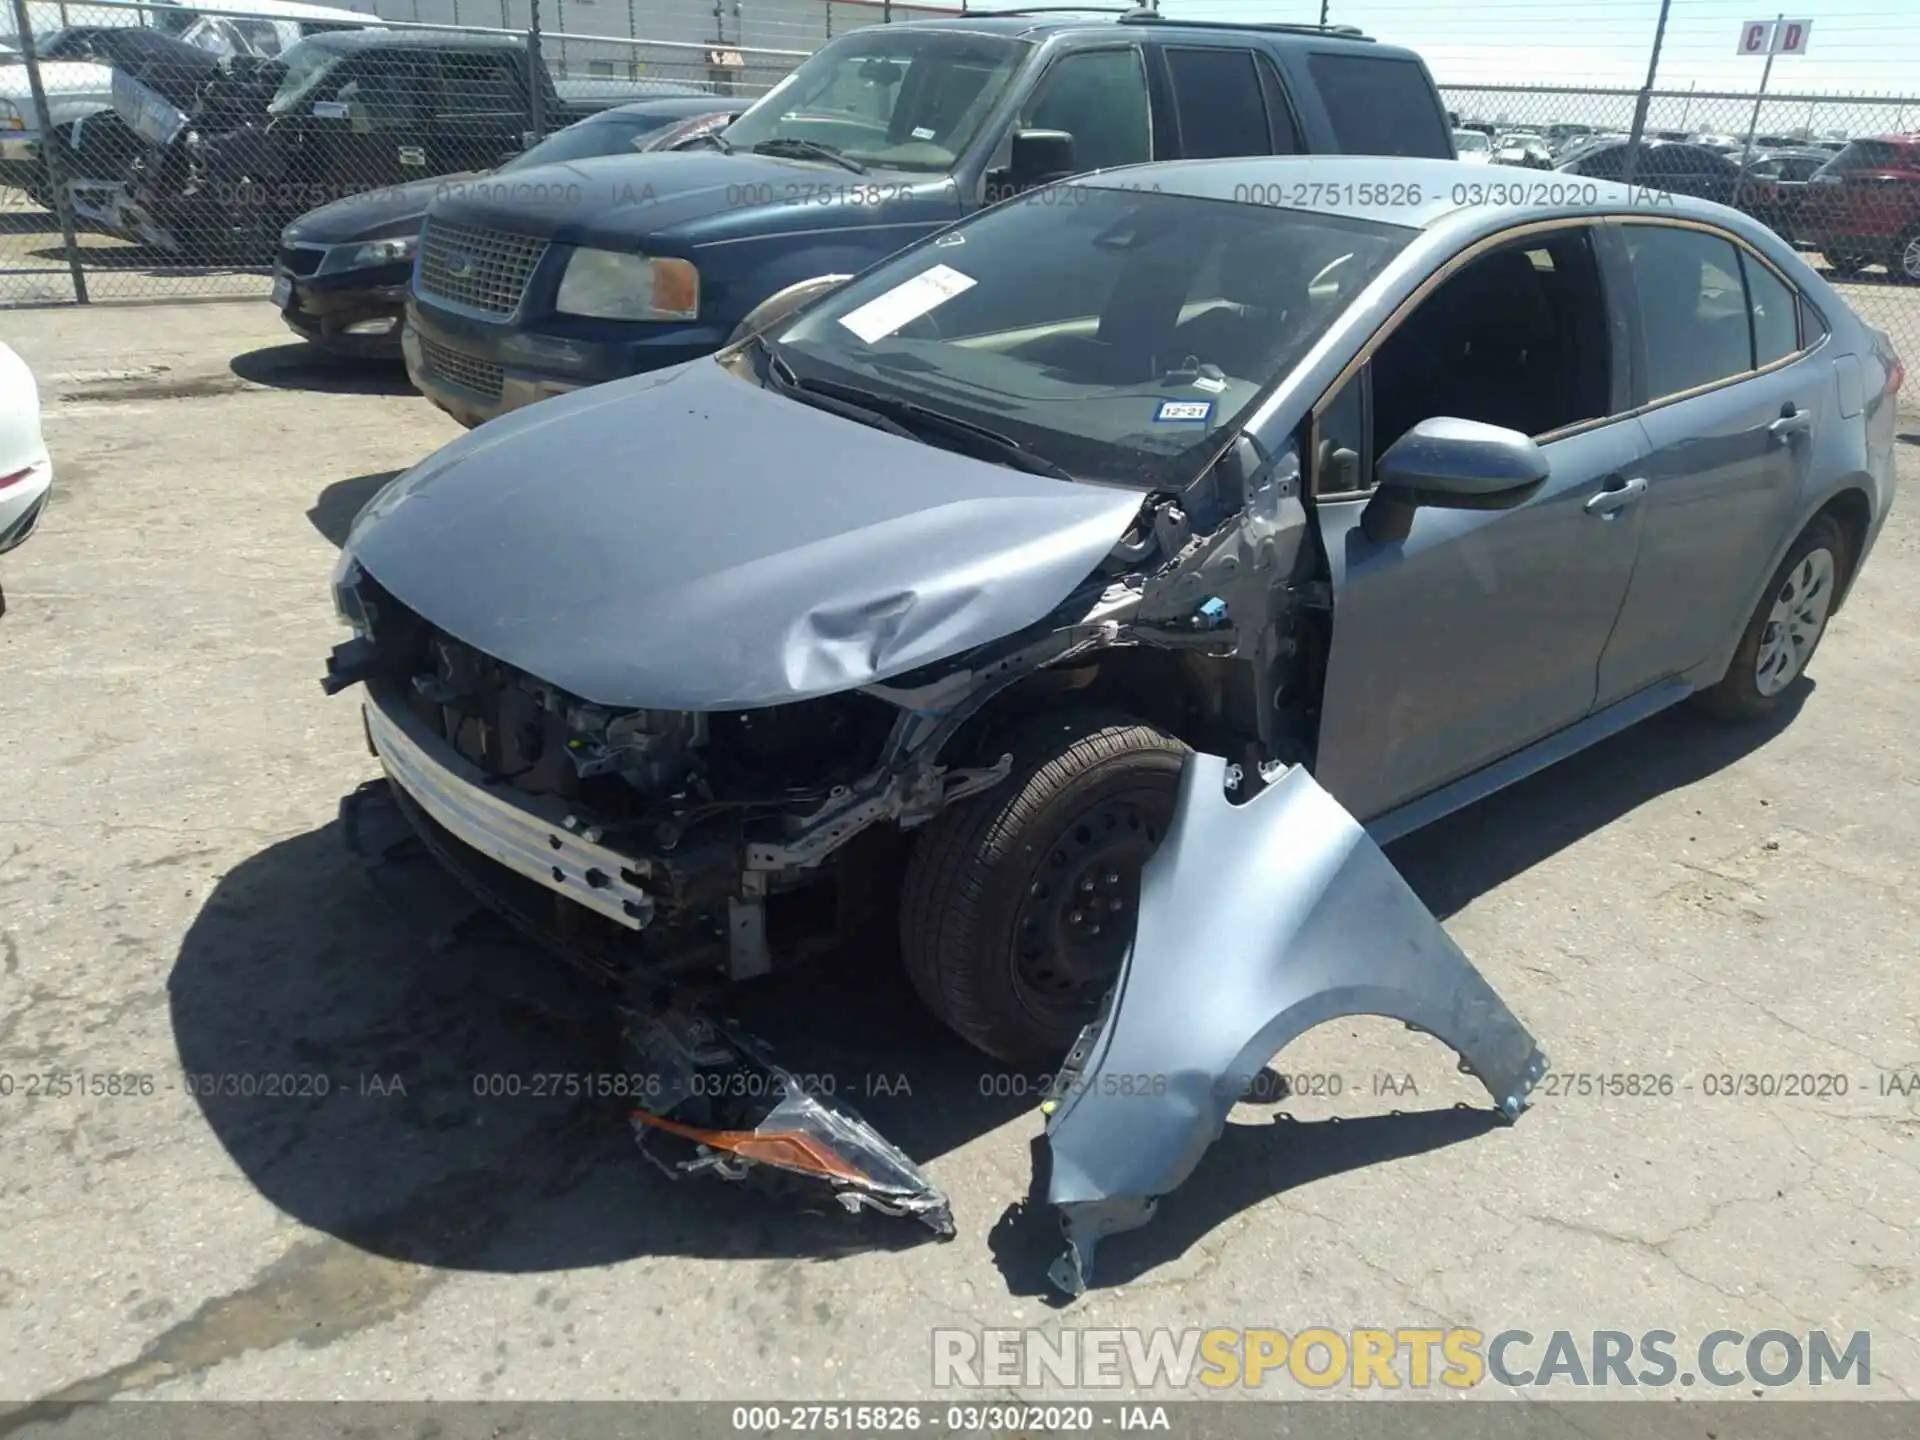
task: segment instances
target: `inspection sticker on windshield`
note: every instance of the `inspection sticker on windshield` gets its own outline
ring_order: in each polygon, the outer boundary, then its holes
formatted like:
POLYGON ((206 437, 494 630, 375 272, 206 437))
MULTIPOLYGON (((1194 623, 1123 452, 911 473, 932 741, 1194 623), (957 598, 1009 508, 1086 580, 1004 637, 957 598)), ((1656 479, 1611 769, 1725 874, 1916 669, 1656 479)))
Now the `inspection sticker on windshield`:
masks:
POLYGON ((1210 418, 1214 407, 1214 401, 1166 400, 1161 402, 1154 418, 1156 423, 1204 423, 1210 418))
POLYGON ((937 265, 841 317, 839 323, 866 343, 872 344, 894 333, 912 321, 972 287, 976 280, 945 265, 937 265))

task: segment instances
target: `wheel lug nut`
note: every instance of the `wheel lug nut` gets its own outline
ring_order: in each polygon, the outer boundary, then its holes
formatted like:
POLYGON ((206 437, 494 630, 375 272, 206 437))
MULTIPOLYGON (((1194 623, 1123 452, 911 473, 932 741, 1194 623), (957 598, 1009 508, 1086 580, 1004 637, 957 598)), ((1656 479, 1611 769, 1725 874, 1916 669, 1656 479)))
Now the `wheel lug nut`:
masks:
POLYGON ((1123 908, 1123 902, 1117 898, 1113 898, 1108 903, 1108 907, 1110 911, 1117 912, 1123 908))
POLYGON ((1101 926, 1097 923, 1095 923, 1090 926, 1090 933, 1097 936, 1101 931, 1101 926))
POLYGON ((1109 886, 1113 886, 1119 884, 1119 874, 1112 872, 1107 872, 1104 876, 1104 883, 1109 886))
POLYGON ((1083 913, 1077 910, 1071 911, 1068 918, 1070 924, 1078 925, 1082 923, 1084 919, 1083 913))
POLYGON ((1085 878, 1081 880, 1079 887, 1082 892, 1091 892, 1094 888, 1094 882, 1089 878, 1085 878))

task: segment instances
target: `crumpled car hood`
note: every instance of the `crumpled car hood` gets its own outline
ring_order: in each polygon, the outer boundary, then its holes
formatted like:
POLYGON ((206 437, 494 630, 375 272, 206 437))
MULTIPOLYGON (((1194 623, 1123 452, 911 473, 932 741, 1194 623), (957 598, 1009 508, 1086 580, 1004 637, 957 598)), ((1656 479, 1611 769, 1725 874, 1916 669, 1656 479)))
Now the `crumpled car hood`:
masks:
POLYGON ((1046 617, 1083 582, 1133 523, 1143 497, 1135 492, 1049 480, 890 435, 769 392, 705 359, 541 402, 495 420, 439 451, 377 495, 350 533, 341 572, 354 562, 421 617, 471 646, 594 703, 621 707, 720 711, 792 702, 883 680, 1013 633, 1046 617))

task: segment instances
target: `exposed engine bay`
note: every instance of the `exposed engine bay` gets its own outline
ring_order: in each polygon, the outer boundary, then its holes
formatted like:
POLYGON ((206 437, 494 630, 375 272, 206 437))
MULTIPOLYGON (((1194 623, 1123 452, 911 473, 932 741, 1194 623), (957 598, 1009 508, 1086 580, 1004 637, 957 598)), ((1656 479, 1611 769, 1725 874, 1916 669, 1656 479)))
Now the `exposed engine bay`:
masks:
MULTIPOLYGON (((357 566, 337 598, 362 633, 333 653, 328 689, 369 681, 369 705, 395 720, 396 707, 484 776, 486 785, 565 806, 568 831, 610 851, 645 883, 601 917, 641 936, 615 965, 606 959, 615 936, 600 926, 599 963, 630 981, 685 973, 689 951, 723 960, 734 980, 765 973, 775 961, 767 909, 783 895, 845 878, 845 867, 869 862, 855 842, 874 826, 906 830, 1004 778, 1011 760, 994 745, 1007 720, 1070 695, 1164 713, 1170 728, 1254 761, 1305 755, 1313 714, 1301 673, 1315 654, 1317 587, 1274 585, 1310 550, 1296 467, 1274 466, 1240 505, 1216 495, 1150 498, 1102 568, 1043 626, 904 676, 817 698, 730 712, 628 709, 589 702, 486 654, 426 622, 357 566)), ((802 957, 833 941, 836 904, 824 905, 825 932, 791 935, 790 950, 802 957)), ((1217 485, 1237 484, 1252 456, 1230 456, 1218 469, 1217 485)), ((554 887, 561 912, 573 909, 568 890, 554 887)), ((578 936, 582 916, 568 915, 561 926, 578 936)), ((542 863, 529 878, 549 881, 553 866, 542 863)))

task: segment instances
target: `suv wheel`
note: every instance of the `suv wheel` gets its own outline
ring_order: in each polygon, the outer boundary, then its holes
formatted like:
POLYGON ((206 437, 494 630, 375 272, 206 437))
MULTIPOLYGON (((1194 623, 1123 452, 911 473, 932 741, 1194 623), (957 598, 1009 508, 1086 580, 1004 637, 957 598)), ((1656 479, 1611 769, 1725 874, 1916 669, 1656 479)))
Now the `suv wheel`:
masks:
POLYGON ((1895 279, 1908 284, 1920 284, 1920 225, 1914 225, 1900 237, 1890 258, 1889 268, 1895 279))
POLYGON ((1009 1064, 1056 1065, 1111 988, 1133 934, 1141 870, 1171 823, 1187 746, 1131 716, 1089 711, 1060 714, 1021 734, 1010 747, 1015 766, 1007 782, 941 813, 919 835, 904 884, 901 914, 903 957, 913 985, 933 1012, 968 1042, 1009 1064))
POLYGON ((1790 549, 1752 615, 1723 680, 1694 697, 1700 708, 1716 718, 1735 721, 1761 718, 1784 705, 1790 687, 1804 671, 1824 633, 1834 597, 1845 576, 1846 544, 1837 522, 1825 515, 1815 518, 1790 549))

